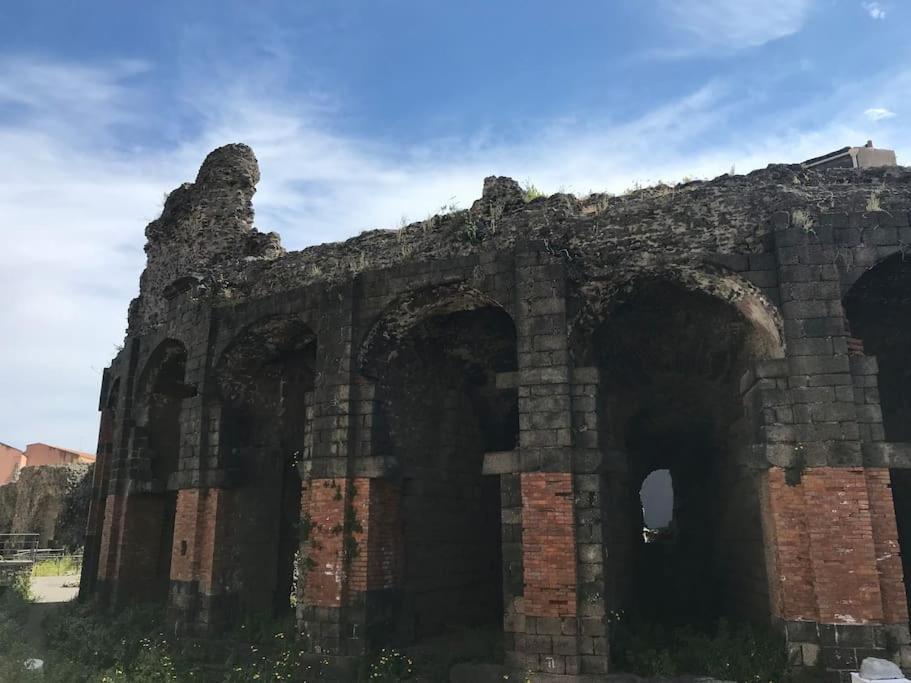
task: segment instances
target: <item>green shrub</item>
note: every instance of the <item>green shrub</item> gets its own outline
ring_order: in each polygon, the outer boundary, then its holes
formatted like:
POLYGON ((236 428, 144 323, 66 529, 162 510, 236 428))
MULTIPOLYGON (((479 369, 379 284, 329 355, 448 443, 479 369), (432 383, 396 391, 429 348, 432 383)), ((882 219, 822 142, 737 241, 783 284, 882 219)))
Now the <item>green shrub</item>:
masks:
POLYGON ((415 665, 411 658, 397 650, 383 648, 375 656, 369 667, 368 681, 383 681, 396 682, 411 679, 415 665))
POLYGON ((535 199, 545 196, 543 192, 536 187, 530 180, 526 180, 522 185, 523 195, 524 200, 527 204, 535 199))
POLYGON ((57 659, 62 659, 100 672, 119 667, 129 669, 140 656, 141 652, 153 642, 158 646, 165 642, 164 636, 158 631, 164 619, 164 610, 160 607, 140 604, 131 606, 118 613, 100 615, 94 610, 93 605, 73 602, 63 606, 50 615, 45 624, 46 640, 53 645, 57 659))
POLYGON ((743 624, 732 626, 723 618, 711 629, 700 629, 690 626, 667 628, 655 623, 639 622, 614 624, 612 630, 614 666, 618 669, 645 676, 705 675, 719 679, 755 683, 783 680, 787 667, 786 649, 783 637, 772 629, 743 624))

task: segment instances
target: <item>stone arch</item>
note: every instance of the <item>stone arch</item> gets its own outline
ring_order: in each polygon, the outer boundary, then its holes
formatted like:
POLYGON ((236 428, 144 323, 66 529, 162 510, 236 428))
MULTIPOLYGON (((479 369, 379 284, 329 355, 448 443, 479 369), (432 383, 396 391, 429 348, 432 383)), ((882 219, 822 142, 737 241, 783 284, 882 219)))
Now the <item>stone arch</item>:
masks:
POLYGON ((419 290, 389 305, 365 337, 358 358, 359 371, 375 383, 371 446, 373 454, 393 457, 398 466, 395 495, 400 512, 402 572, 386 631, 389 639, 403 645, 462 628, 485 628, 501 633, 505 603, 503 565, 506 542, 501 532, 502 515, 501 476, 482 474, 485 452, 513 450, 518 434, 517 390, 501 388, 498 378, 517 369, 516 328, 502 304, 468 286, 452 285, 419 290))
POLYGON ((862 280, 868 283, 875 277, 877 273, 881 273, 880 267, 890 263, 903 262, 911 258, 908 252, 908 246, 900 245, 894 248, 886 247, 878 247, 874 254, 866 255, 865 259, 852 256, 852 252, 848 251, 848 257, 840 253, 837 263, 840 272, 842 292, 846 295, 859 284, 863 287, 862 280))
POLYGON ((302 316, 268 316, 245 327, 229 342, 215 363, 215 395, 209 399, 218 405, 218 459, 231 482, 229 516, 226 522, 227 536, 222 545, 226 550, 225 574, 221 578, 226 591, 238 601, 243 612, 269 612, 279 614, 291 611, 295 554, 298 550, 302 483, 296 465, 307 456, 310 444, 312 394, 315 376, 316 336, 302 316))
POLYGON ((643 270, 628 272, 618 277, 607 280, 598 280, 587 283, 579 289, 577 311, 570 321, 570 350, 579 365, 588 365, 592 352, 589 342, 595 329, 607 319, 645 284, 652 282, 667 282, 694 293, 702 293, 729 304, 738 310, 742 316, 753 324, 757 332, 755 343, 764 350, 764 356, 771 358, 784 358, 786 344, 781 313, 759 288, 735 273, 719 270, 711 270, 682 267, 668 267, 660 270, 643 270))
POLYGON ((649 276, 639 274, 604 290, 607 300, 594 301, 576 318, 573 343, 576 359, 598 367, 600 380, 598 403, 598 441, 606 467, 601 486, 606 539, 608 605, 623 605, 643 619, 667 626, 689 625, 710 629, 719 617, 768 619, 769 609, 758 479, 743 457, 753 440, 741 394, 741 379, 756 361, 784 356, 780 317, 774 307, 753 287, 734 275, 676 270, 649 276), (642 511, 639 493, 645 477, 659 468, 670 470, 674 489, 674 531, 666 543, 645 544, 642 537, 642 511))
POLYGON ((426 319, 490 307, 507 313, 504 305, 476 289, 464 283, 434 286, 417 290, 397 299, 386 308, 365 335, 358 356, 358 369, 365 377, 376 378, 381 372, 381 368, 390 361, 396 347, 415 325, 426 319))
POLYGON ((186 384, 187 347, 176 339, 168 338, 159 343, 146 361, 135 387, 134 410, 137 434, 133 437, 140 445, 148 468, 141 468, 156 489, 166 489, 169 485, 168 478, 177 472, 180 452, 181 422, 180 414, 183 399, 195 395, 195 388, 186 384))

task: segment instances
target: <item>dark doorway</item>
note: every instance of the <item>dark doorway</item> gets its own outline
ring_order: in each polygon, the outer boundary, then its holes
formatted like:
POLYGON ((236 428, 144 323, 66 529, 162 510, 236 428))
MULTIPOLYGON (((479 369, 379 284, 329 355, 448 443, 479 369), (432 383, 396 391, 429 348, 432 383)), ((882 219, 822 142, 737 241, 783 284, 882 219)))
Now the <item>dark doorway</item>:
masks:
POLYGON ((309 444, 310 417, 308 411, 313 390, 315 349, 314 335, 297 319, 270 318, 247 329, 225 353, 219 365, 222 413, 221 454, 227 468, 239 484, 232 492, 230 560, 231 584, 243 612, 278 616, 291 615, 295 555, 299 547, 301 508, 301 481, 297 466, 309 444))
POLYGON ((692 292, 666 282, 645 282, 618 305, 594 335, 594 354, 601 371, 600 441, 609 465, 603 483, 608 604, 625 610, 628 618, 670 628, 683 625, 710 628, 721 618, 768 619, 769 607, 758 490, 755 475, 737 460, 736 451, 751 438, 743 429, 740 379, 752 359, 772 352, 766 333, 744 318, 737 308, 707 294, 692 292), (640 492, 647 477, 663 470, 670 480, 671 520, 664 529, 646 529, 640 492))
POLYGON ((402 596, 395 625, 395 638, 404 645, 463 629, 502 629, 503 595, 500 477, 482 475, 483 453, 515 449, 518 423, 516 390, 497 390, 496 373, 516 370, 516 334, 510 317, 493 306, 428 317, 404 335, 378 379, 375 451, 396 456, 402 471, 401 502, 404 524, 404 568, 402 596))

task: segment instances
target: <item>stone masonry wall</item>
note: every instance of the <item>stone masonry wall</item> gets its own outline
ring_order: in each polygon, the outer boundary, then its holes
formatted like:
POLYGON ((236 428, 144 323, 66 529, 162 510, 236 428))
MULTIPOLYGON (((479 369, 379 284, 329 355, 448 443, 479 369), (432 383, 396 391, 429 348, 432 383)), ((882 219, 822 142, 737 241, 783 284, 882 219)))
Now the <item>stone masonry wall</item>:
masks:
MULTIPOLYGON (((750 174, 638 191, 620 197, 555 195, 526 202, 514 180, 488 177, 482 197, 469 208, 391 231, 375 230, 343 242, 285 254, 274 235, 253 229, 252 198, 259 172, 250 148, 233 144, 210 154, 195 181, 171 193, 161 217, 148 226, 148 259, 123 349, 108 368, 102 397, 104 472, 96 481, 91 581, 83 577, 82 593, 119 603, 152 571, 140 541, 156 523, 142 511, 146 497, 176 492, 168 598, 171 618, 183 628, 210 631, 227 624, 255 587, 245 586, 234 521, 246 517, 278 529, 281 505, 252 507, 249 450, 237 446, 237 433, 273 435, 257 446, 258 468, 278 467, 294 450, 301 503, 297 620, 305 648, 343 662, 404 635, 396 628, 416 613, 408 598, 436 585, 414 583, 414 523, 406 504, 416 484, 441 486, 468 461, 426 439, 420 448, 403 446, 402 433, 419 424, 472 443, 471 478, 499 477, 499 553, 488 555, 502 576, 502 621, 505 664, 556 675, 601 674, 610 667, 610 614, 631 578, 640 531, 627 503, 639 495, 610 412, 614 385, 597 361, 599 328, 623 336, 618 307, 657 284, 715 302, 746 336, 739 404, 727 418, 723 455, 750 538, 729 545, 724 567, 765 561, 749 578, 749 612, 769 599, 768 622, 783 630, 794 665, 822 664, 837 681, 867 652, 911 663, 911 643, 898 543, 903 522, 891 500, 893 473, 911 468, 911 445, 884 441, 876 361, 852 340, 842 301, 861 276, 889 257, 902 258, 911 239, 911 169, 817 170, 775 165, 750 174), (178 343, 185 351, 185 377, 170 390, 179 429, 175 470, 164 483, 148 478, 156 456, 142 449, 148 394, 142 381, 161 348, 178 343), (276 383, 265 415, 285 419, 280 431, 245 425, 225 381, 229 368, 276 383), (446 375, 431 363, 412 363, 444 350, 464 366, 463 382, 445 394, 428 389, 412 400, 389 399, 388 386, 407 368, 423 368, 428 387, 446 375), (468 321, 481 310, 514 326, 514 360, 509 368, 492 362, 498 347, 462 342, 468 321), (280 393, 301 375, 283 354, 303 352, 305 342, 313 350, 300 358, 312 380, 293 401, 280 393), (408 474, 423 455, 440 459, 439 482, 408 474), (410 341, 434 329, 447 330, 425 348, 410 341), (468 424, 482 425, 470 440, 462 432, 468 424)), ((732 355, 721 334, 703 346, 732 355)), ((697 314, 685 295, 673 315, 697 314)))
POLYGON ((46 466, 26 467, 21 470, 17 482, 7 484, 0 488, 0 533, 39 533, 41 547, 64 546, 73 549, 82 547, 89 508, 89 498, 83 481, 91 481, 93 466, 76 464, 63 466, 46 466))

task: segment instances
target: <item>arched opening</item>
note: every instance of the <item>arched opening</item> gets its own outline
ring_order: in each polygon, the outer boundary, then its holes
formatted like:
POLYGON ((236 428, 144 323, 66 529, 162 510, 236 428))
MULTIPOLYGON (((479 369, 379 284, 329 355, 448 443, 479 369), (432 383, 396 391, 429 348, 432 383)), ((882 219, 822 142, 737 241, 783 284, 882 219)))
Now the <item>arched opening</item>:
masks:
POLYGON ((642 509, 643 523, 643 542, 647 544, 652 543, 665 543, 670 541, 673 531, 674 504, 673 481, 670 470, 666 469, 657 469, 648 474, 644 479, 640 489, 640 501, 642 509))
POLYGON ((395 457, 401 472, 400 502, 404 561, 400 596, 394 618, 393 639, 400 645, 416 644, 432 637, 450 639, 453 649, 467 642, 455 634, 471 629, 474 643, 498 644, 502 638, 503 588, 500 476, 481 474, 485 452, 514 450, 518 431, 517 390, 497 388, 497 374, 516 370, 516 333, 511 319, 500 307, 482 302, 475 306, 440 306, 395 336, 393 345, 382 350, 377 378, 373 452, 395 457))
POLYGON ((133 509, 140 518, 132 520, 136 529, 142 529, 142 537, 133 540, 144 545, 151 580, 150 592, 144 596, 161 601, 166 600, 170 589, 170 574, 177 503, 177 484, 172 477, 178 470, 182 434, 181 419, 182 401, 196 391, 185 384, 187 353, 183 344, 174 340, 167 340, 158 346, 148 361, 139 383, 140 423, 137 427, 134 447, 141 456, 142 477, 147 483, 142 493, 138 493, 133 509))
POLYGON ((221 390, 221 433, 219 442, 222 462, 238 486, 233 490, 230 517, 226 587, 237 597, 242 612, 283 616, 291 614, 295 554, 298 550, 301 507, 301 481, 297 467, 309 443, 310 422, 307 413, 314 381, 315 337, 304 323, 294 318, 272 318, 248 328, 224 353, 218 367, 221 390))
MULTIPOLYGON (((884 439, 889 442, 911 442, 911 264, 903 254, 896 254, 883 261, 860 277, 845 296, 844 307, 851 333, 860 343, 854 346, 853 352, 876 357, 878 367, 877 386, 855 388, 863 396, 855 395, 855 402, 880 404, 882 413, 882 434, 875 423, 862 427, 873 431, 866 437, 875 440, 884 439)), ((891 469, 890 477, 908 603, 911 607, 911 481, 911 469, 891 469)))
MULTIPOLYGON (((711 631, 720 618, 768 620, 769 608, 757 479, 737 455, 752 440, 743 415, 740 380, 754 359, 781 354, 775 324, 754 324, 744 314, 756 314, 755 304, 729 303, 714 296, 665 281, 643 281, 610 309, 610 314, 593 332, 592 358, 600 371, 599 439, 606 463, 603 484, 605 531, 607 605, 625 612, 626 626, 668 630, 685 626, 711 631)), ((622 666, 623 643, 615 638, 616 656, 622 666)))

